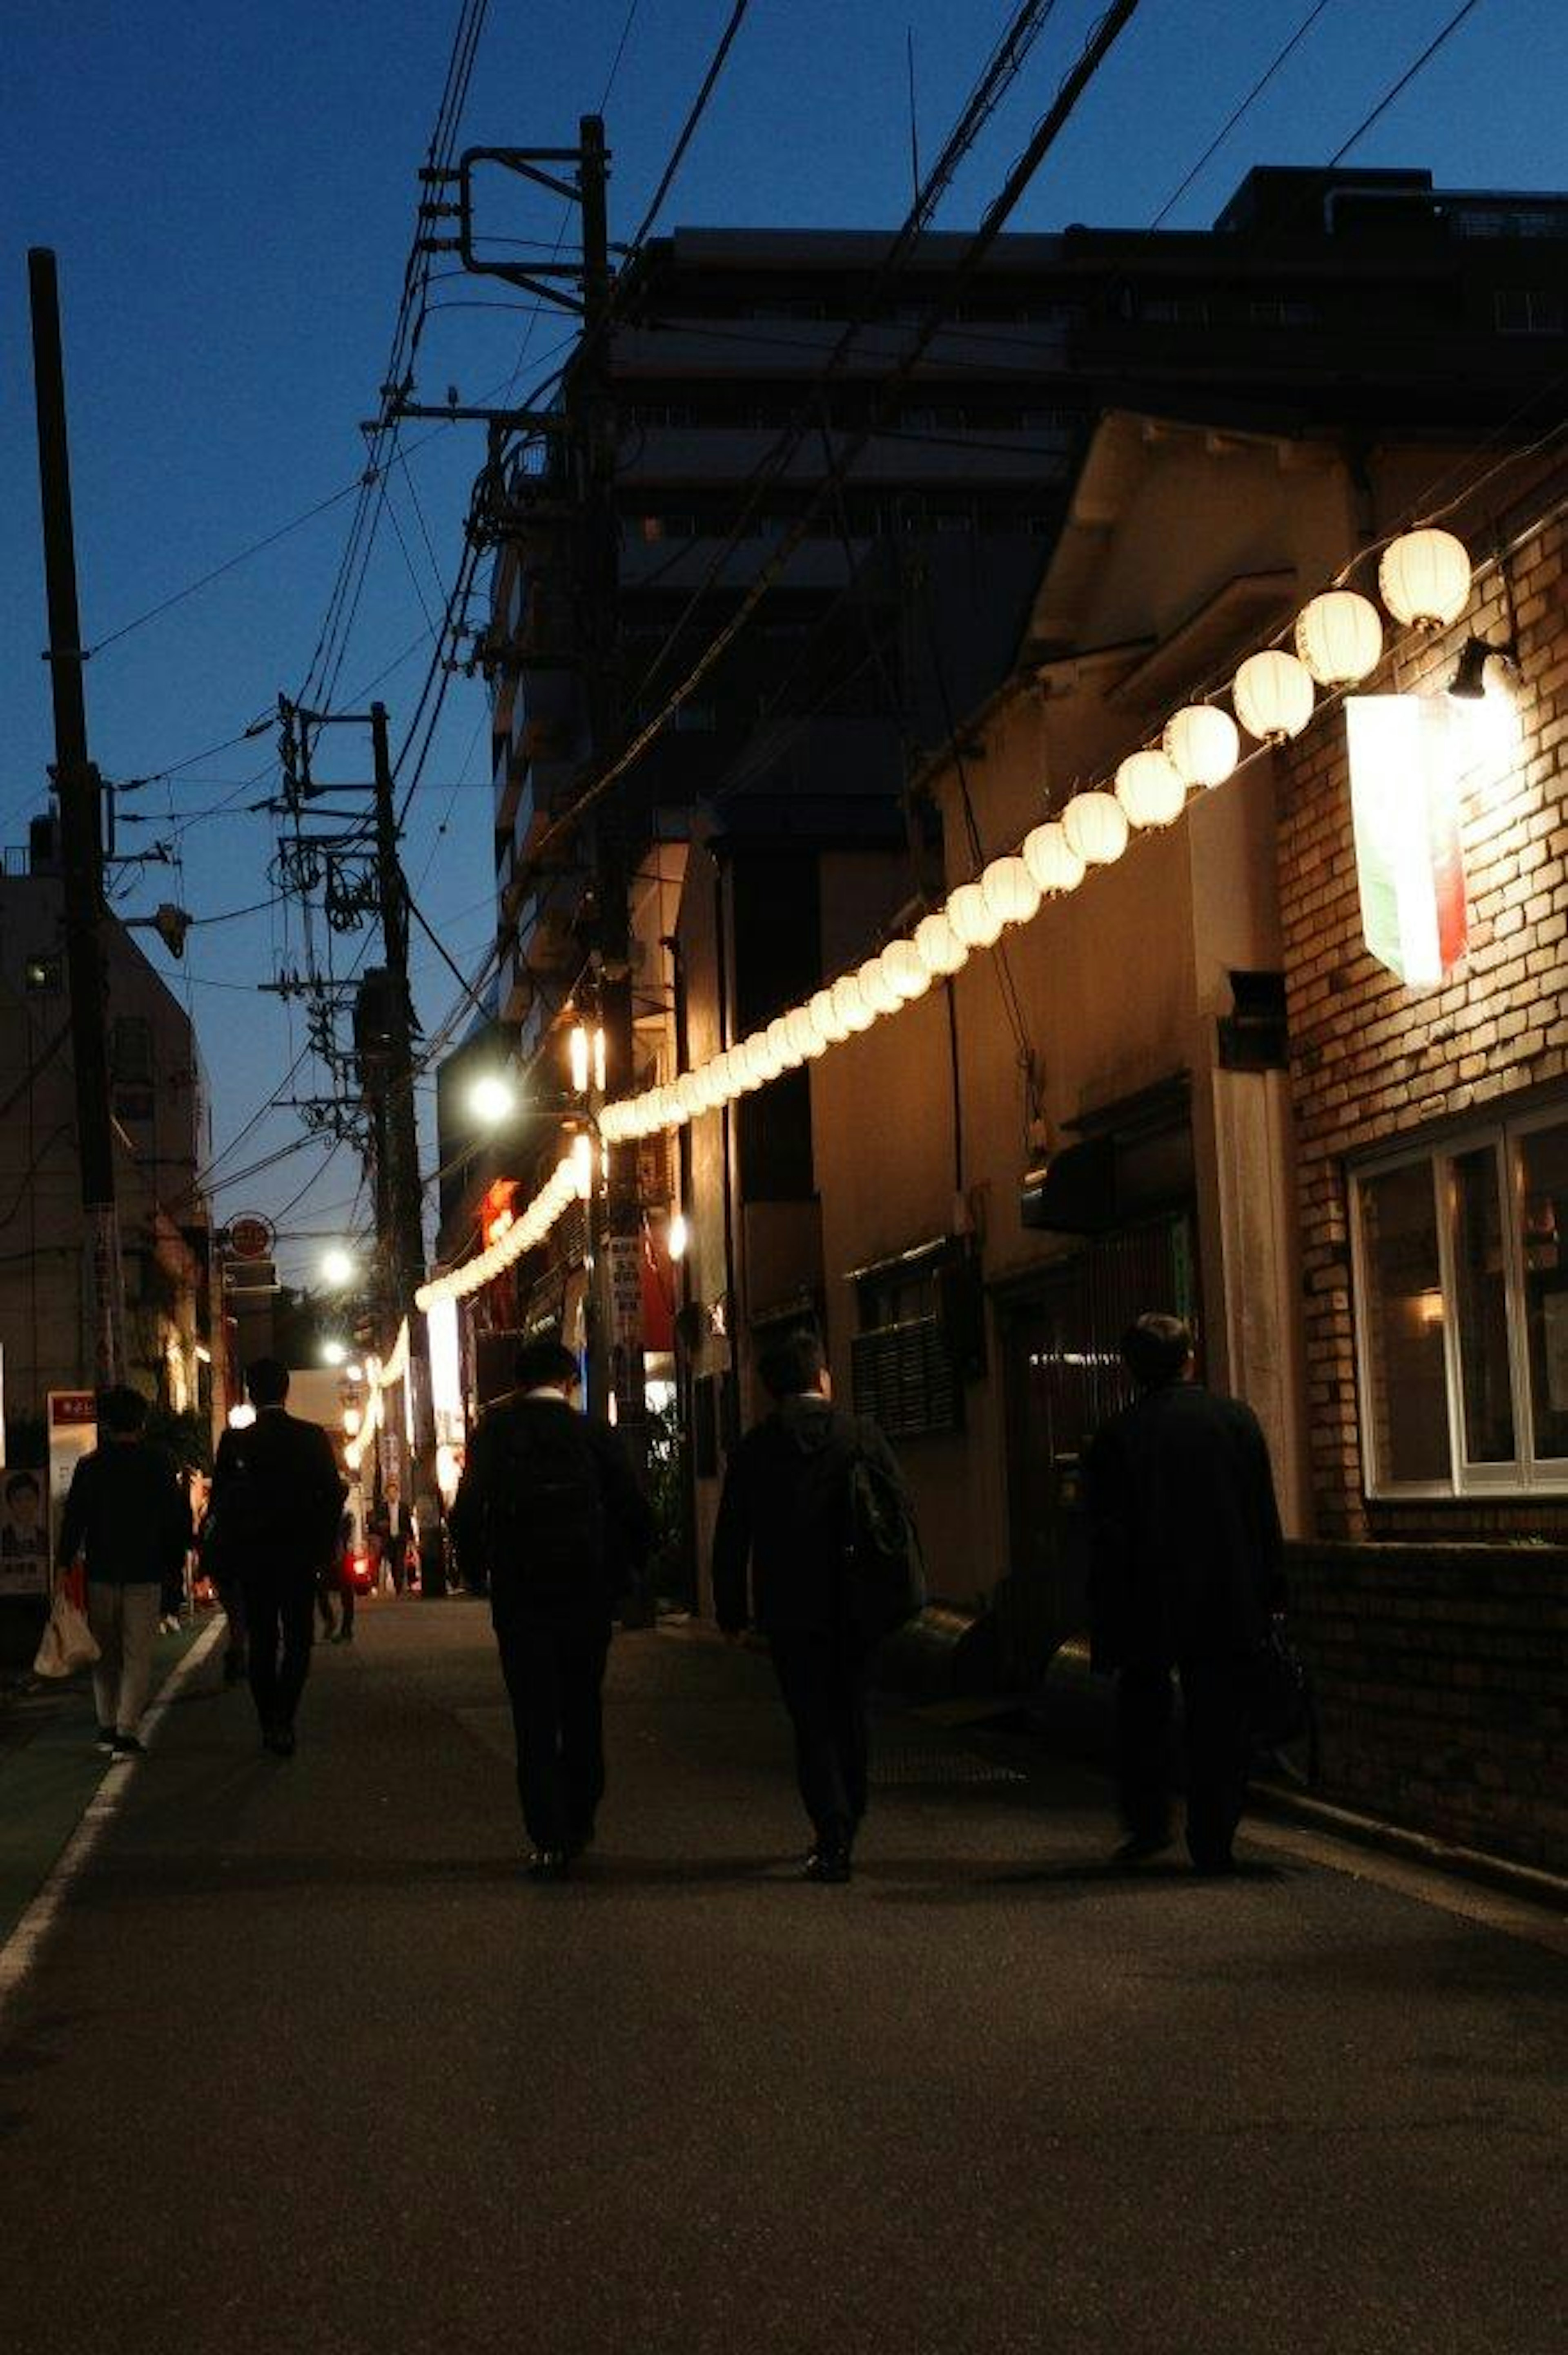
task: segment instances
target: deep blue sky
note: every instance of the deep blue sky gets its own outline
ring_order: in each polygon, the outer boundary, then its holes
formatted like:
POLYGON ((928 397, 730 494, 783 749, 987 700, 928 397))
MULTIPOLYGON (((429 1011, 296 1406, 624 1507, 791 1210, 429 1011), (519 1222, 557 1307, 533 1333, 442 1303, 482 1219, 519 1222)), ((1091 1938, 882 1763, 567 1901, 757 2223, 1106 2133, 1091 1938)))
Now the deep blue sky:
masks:
MULTIPOLYGON (((84 635, 90 645, 355 477, 392 329, 423 159, 458 16, 457 0, 13 0, 7 13, 1 461, 6 523, 0 587, 5 727, 0 841, 20 842, 51 756, 25 259, 28 244, 54 246, 60 261, 84 635)), ((921 145, 933 153, 1010 12, 1001 0, 757 0, 661 223, 893 224, 908 200, 906 27, 915 31, 921 145)), ((347 527, 347 501, 92 659, 87 677, 91 751, 108 777, 147 775, 233 735, 304 677, 347 527)), ((1310 0, 1149 0, 1037 180, 1014 226, 1148 223, 1303 17, 1310 0)), ((1428 165, 1447 186, 1568 187, 1563 0, 1485 0, 1356 150, 1355 162, 1428 165)), ((1171 217, 1172 226, 1205 225, 1250 164, 1328 158, 1452 14, 1457 0, 1330 0, 1310 34, 1171 217)), ((578 115, 601 105, 630 0, 493 0, 460 144, 570 144, 578 115)), ((220 1153, 281 1079, 302 1034, 255 983, 297 954, 273 911, 193 932, 185 967, 162 966, 190 996, 209 1071, 220 1153)), ((129 850, 182 826, 183 870, 126 879, 128 912, 175 896, 203 919, 266 897, 270 822, 244 811, 270 779, 267 738, 216 756, 122 805, 155 822, 122 831, 129 850)), ((468 485, 482 453, 473 428, 438 429, 414 453, 392 499, 410 559, 385 528, 342 678, 351 697, 415 638, 455 570, 468 485)), ((406 862, 421 903, 465 968, 482 956, 491 931, 482 687, 458 679, 411 816, 406 862)), ((729 9, 729 0, 637 0, 606 109, 613 160, 611 236, 635 226, 729 9)), ((1062 0, 1016 96, 993 122, 941 216, 949 228, 975 220, 1079 48, 1101 0, 1062 0)), ((431 316, 420 355, 419 394, 480 399, 512 375, 528 324, 518 311, 453 307, 431 316)), ((356 1172, 343 1151, 289 1217, 293 1267, 349 1212, 356 1172)), ((219 1213, 282 1209, 324 1157, 318 1146, 217 1195, 219 1213)), ((434 954, 416 942, 415 996, 430 1027, 455 995, 434 954)), ((293 1116, 271 1113, 222 1165, 220 1179, 293 1137, 293 1116)), ((421 650, 380 686, 399 733, 425 670, 421 650)), ((507 293, 452 281, 437 293, 472 304, 507 293)), ((558 341, 557 325, 533 327, 531 360, 558 341)), ((554 237, 559 211, 542 208, 535 233, 554 237)))

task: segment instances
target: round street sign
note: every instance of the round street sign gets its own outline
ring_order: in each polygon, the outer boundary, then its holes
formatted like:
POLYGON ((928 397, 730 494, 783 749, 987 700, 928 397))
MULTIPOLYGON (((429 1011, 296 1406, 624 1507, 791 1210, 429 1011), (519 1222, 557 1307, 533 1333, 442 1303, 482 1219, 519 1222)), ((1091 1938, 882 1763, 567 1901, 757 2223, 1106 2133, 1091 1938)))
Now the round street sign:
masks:
POLYGON ((275 1232, 270 1221, 261 1215, 247 1214, 230 1220, 228 1229, 228 1248, 233 1256, 246 1260, 265 1259, 271 1252, 275 1240, 275 1232))

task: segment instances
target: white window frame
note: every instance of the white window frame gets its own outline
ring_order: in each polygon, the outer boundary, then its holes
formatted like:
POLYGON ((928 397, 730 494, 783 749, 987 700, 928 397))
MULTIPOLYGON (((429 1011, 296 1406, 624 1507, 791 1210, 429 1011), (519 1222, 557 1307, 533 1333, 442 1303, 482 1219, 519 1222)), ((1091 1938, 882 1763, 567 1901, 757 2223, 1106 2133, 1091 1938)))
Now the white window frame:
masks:
POLYGON ((1538 1130, 1568 1124, 1568 1099, 1386 1150, 1355 1163, 1348 1173, 1359 1423, 1365 1492, 1373 1500, 1533 1498, 1568 1493, 1568 1457, 1536 1458, 1527 1335, 1523 1204, 1523 1139, 1538 1130), (1441 1292, 1450 1471, 1446 1481, 1398 1481, 1383 1476, 1370 1414, 1372 1292, 1364 1240, 1363 1190, 1380 1178, 1424 1164, 1431 1172, 1441 1292), (1516 1454, 1508 1463, 1471 1463, 1466 1459, 1461 1351, 1456 1279, 1457 1207, 1455 1166, 1459 1157, 1489 1148, 1496 1158, 1501 1215, 1509 1372, 1516 1454))

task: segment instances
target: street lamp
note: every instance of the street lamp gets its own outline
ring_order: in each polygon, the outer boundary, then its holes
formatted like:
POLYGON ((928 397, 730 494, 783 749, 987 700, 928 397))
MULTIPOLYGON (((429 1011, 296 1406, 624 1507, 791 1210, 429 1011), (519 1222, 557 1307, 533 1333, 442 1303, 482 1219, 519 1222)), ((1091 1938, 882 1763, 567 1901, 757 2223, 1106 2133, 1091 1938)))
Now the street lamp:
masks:
POLYGON ((321 1263, 321 1273, 325 1283, 334 1288, 344 1288, 352 1282, 356 1273, 356 1264, 351 1253, 341 1246, 335 1246, 325 1252, 321 1263))
POLYGON ((344 1343, 335 1339, 329 1339, 323 1343, 321 1351, 323 1361, 330 1367, 339 1367, 346 1363, 347 1350, 344 1343))
POLYGON ((496 1125, 511 1117, 516 1107, 515 1094, 509 1081, 499 1072, 483 1074, 474 1082, 469 1095, 470 1111, 477 1120, 486 1125, 496 1125))

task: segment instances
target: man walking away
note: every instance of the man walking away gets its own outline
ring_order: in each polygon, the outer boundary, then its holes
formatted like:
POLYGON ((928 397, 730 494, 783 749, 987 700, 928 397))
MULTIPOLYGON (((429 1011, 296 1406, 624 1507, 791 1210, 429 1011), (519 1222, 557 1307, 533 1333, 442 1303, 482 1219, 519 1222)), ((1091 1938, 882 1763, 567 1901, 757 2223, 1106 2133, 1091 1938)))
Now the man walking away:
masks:
POLYGON ((1118 1795, 1127 1835, 1119 1859, 1135 1862, 1171 1845, 1169 1779, 1172 1668, 1181 1678, 1185 1725, 1186 1838, 1192 1863, 1202 1873, 1227 1873, 1244 1799, 1247 1758, 1245 1721, 1249 1668, 1283 1602, 1280 1525, 1266 1444, 1251 1409, 1195 1384, 1192 1332, 1173 1316, 1140 1316, 1124 1337, 1120 1351, 1140 1395, 1097 1433, 1084 1458, 1084 1486, 1089 1520, 1092 1661, 1097 1670, 1116 1674, 1118 1795))
POLYGON ((266 1357, 247 1369, 246 1382, 257 1416, 250 1427, 224 1433, 215 1462, 211 1503, 222 1559, 241 1587, 250 1687, 265 1747, 281 1757, 293 1754, 296 1708, 308 1673, 318 1577, 333 1555, 345 1490, 327 1433, 319 1426, 286 1412, 290 1372, 281 1361, 266 1357))
POLYGON ((88 1623, 101 1651, 92 1673, 98 1723, 98 1747, 120 1759, 143 1755, 138 1730, 146 1702, 164 1582, 183 1562, 191 1537, 189 1506, 171 1456, 144 1438, 147 1401, 126 1386, 106 1391, 99 1407, 103 1443, 79 1462, 72 1476, 62 1525, 58 1560, 63 1570, 85 1556, 88 1623))
POLYGON ((867 1694, 874 1644, 893 1621, 869 1625, 854 1591, 852 1488, 856 1465, 864 1462, 892 1494, 912 1531, 906 1490, 887 1442, 873 1423, 833 1409, 821 1344, 814 1332, 800 1329, 763 1354, 758 1369, 775 1409, 746 1435, 729 1460, 716 1522, 712 1561, 715 1610, 721 1630, 736 1639, 754 1622, 767 1637, 782 1696, 794 1727, 799 1787, 816 1837, 804 1872, 813 1881, 842 1883, 851 1879, 853 1842, 866 1808, 868 1767, 867 1694))
POLYGON ((467 1577, 477 1563, 488 1572, 492 1614, 514 1725, 519 1796, 532 1851, 526 1870, 535 1880, 564 1880, 573 1859, 591 1843, 604 1784, 601 1691, 614 1598, 630 1585, 652 1542, 655 1520, 615 1433, 577 1412, 570 1401, 578 1379, 577 1360, 558 1340, 543 1339, 524 1345, 515 1359, 515 1392, 483 1414, 475 1429, 449 1523, 467 1577))

